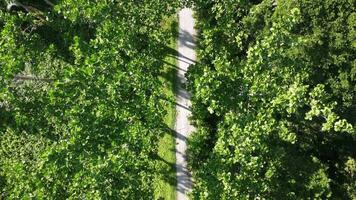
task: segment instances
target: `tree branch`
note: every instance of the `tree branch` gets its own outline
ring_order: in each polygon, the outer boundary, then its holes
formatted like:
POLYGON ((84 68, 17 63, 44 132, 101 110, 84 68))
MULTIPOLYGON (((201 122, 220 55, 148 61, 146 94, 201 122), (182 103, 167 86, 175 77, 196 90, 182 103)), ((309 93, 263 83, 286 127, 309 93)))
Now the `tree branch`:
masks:
POLYGON ((28 12, 29 12, 29 11, 28 7, 24 5, 18 1, 17 0, 13 0, 13 1, 8 2, 7 6, 7 10, 10 11, 14 8, 12 7, 20 7, 24 9, 28 12))
POLYGON ((42 78, 37 77, 33 76, 25 76, 21 75, 18 75, 14 76, 14 78, 15 82, 16 80, 20 80, 27 81, 25 80, 33 81, 37 81, 50 82, 54 81, 54 79, 42 78))
POLYGON ((48 0, 44 0, 46 4, 47 4, 53 7, 55 5, 53 3, 48 0))

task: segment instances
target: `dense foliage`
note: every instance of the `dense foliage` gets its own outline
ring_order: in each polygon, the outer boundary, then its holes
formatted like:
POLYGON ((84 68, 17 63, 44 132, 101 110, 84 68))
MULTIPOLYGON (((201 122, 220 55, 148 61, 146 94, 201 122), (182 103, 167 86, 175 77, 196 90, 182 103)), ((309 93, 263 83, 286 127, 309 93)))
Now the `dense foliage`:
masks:
POLYGON ((83 0, 62 0, 54 1, 24 0, 22 1, 0 1, 0 195, 0 199, 68 199, 153 199, 152 177, 156 174, 154 155, 157 151, 157 139, 162 136, 164 111, 162 97, 162 85, 158 77, 166 51, 165 45, 171 33, 160 28, 165 17, 175 13, 178 5, 177 0, 127 0, 123 1, 83 0))
POLYGON ((199 62, 189 70, 189 88, 193 94, 193 119, 197 130, 190 140, 189 158, 195 181, 195 188, 191 196, 195 199, 356 199, 356 62, 356 0, 350 0, 218 0, 214 1, 196 0, 193 2, 197 13, 199 34, 199 62))

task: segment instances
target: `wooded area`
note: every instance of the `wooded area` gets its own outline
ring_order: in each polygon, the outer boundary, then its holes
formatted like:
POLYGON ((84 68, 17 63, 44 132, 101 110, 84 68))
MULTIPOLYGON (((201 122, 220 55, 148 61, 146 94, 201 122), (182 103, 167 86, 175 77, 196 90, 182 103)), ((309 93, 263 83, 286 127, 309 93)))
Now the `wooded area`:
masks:
MULTIPOLYGON (((178 27, 163 28, 165 21, 185 5, 191 5, 196 13, 198 37, 197 63, 189 68, 187 88, 192 93, 191 121, 197 129, 189 140, 188 159, 194 182, 191 199, 356 199, 356 0, 129 0, 0 0, 0 199, 155 199, 154 177, 166 177, 173 186, 175 180, 162 172, 171 173, 174 167, 161 170, 158 163, 171 164, 158 156, 159 141, 169 129, 165 123, 167 108, 175 104, 164 83, 161 75, 167 56, 173 57, 173 64, 177 52, 168 46, 178 27)), ((168 122, 173 123, 172 110, 168 122)), ((165 74, 173 79, 171 71, 165 74)), ((169 137, 164 144, 172 143, 169 137)))
POLYGON ((166 45, 170 43, 171 31, 162 29, 162 24, 166 17, 176 13, 179 5, 176 0, 154 1, 150 0, 138 1, 67 0, 53 1, 30 0, 32 1, 1 1, 0 20, 0 181, 0 199, 132 199, 154 199, 153 180, 161 172, 157 167, 157 146, 159 140, 167 130, 163 120, 165 115, 163 85, 158 76, 163 66, 163 60, 168 53, 166 45))
POLYGON ((356 0, 243 0, 217 1, 195 0, 194 3, 197 14, 198 28, 200 32, 198 53, 199 63, 189 69, 189 88, 193 95, 193 121, 198 130, 191 139, 189 160, 195 179, 195 187, 192 195, 193 199, 356 199, 356 140, 355 136, 356 116, 356 31, 356 0))

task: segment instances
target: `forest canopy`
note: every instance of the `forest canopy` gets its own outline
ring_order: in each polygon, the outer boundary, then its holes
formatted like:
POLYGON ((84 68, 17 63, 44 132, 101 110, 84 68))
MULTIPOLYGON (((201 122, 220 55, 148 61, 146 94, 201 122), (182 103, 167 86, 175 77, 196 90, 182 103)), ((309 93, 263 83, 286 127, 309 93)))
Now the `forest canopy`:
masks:
POLYGON ((162 99, 162 84, 158 77, 166 51, 167 39, 171 37, 170 32, 162 29, 161 25, 166 17, 176 13, 179 4, 174 0, 157 1, 147 0, 140 1, 64 0, 59 1, 19 0, 17 1, 0 1, 0 199, 109 199, 113 198, 130 199, 154 199, 152 178, 158 173, 154 156, 157 152, 157 142, 165 130, 163 119, 165 112, 162 99))
POLYGON ((158 141, 165 133, 165 107, 170 97, 164 95, 164 85, 159 77, 166 56, 173 51, 166 48, 172 35, 171 30, 162 29, 165 20, 183 6, 190 5, 195 10, 196 18, 198 62, 187 71, 187 88, 192 95, 192 121, 196 129, 189 140, 188 159, 194 182, 191 199, 356 199, 356 0, 140 0, 0 0, 0 199, 155 199, 153 180, 160 172, 157 168, 157 155, 158 141))
POLYGON ((188 87, 193 95, 193 120, 197 130, 190 139, 189 159, 195 182, 195 187, 192 194, 193 199, 356 199, 356 193, 356 84, 356 30, 356 1, 352 0, 242 0, 218 1, 192 0, 196 11, 199 34, 198 63, 190 69, 188 77, 189 81, 188 87))

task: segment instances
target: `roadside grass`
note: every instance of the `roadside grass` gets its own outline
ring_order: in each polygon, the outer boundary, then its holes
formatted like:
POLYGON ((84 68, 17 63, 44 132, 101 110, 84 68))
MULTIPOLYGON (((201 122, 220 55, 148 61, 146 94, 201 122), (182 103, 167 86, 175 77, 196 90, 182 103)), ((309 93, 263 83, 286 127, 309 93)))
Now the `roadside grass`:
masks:
MULTIPOLYGON (((155 199, 164 200, 176 200, 176 175, 175 164, 176 160, 175 155, 175 145, 174 128, 176 116, 175 104, 168 100, 166 105, 166 109, 167 113, 165 120, 166 125, 169 127, 166 134, 160 139, 158 149, 158 154, 157 165, 160 172, 160 177, 156 177, 154 181, 154 185, 155 199)), ((177 80, 176 76, 177 72, 177 55, 171 54, 177 49, 178 27, 178 19, 176 14, 172 16, 167 18, 162 25, 165 30, 171 31, 172 35, 170 42, 168 47, 171 51, 164 60, 164 67, 161 73, 160 79, 164 84, 164 92, 170 99, 175 99, 175 96, 177 88, 177 80)))

